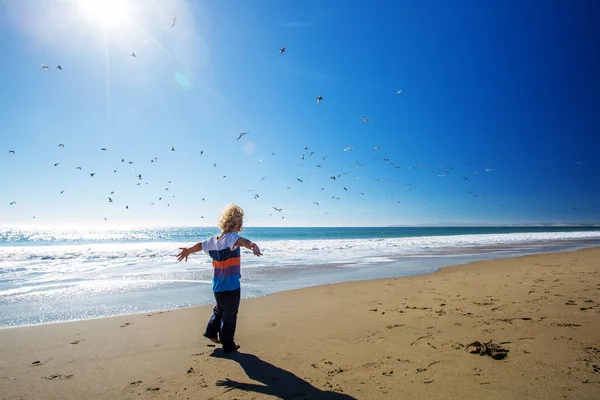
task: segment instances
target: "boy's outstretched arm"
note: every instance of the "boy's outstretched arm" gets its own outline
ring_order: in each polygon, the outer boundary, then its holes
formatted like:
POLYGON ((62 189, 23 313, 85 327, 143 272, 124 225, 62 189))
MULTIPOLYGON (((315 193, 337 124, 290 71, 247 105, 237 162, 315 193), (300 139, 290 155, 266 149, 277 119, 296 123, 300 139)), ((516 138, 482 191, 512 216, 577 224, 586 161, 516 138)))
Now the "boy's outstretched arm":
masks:
POLYGON ((186 263, 188 259, 188 256, 192 253, 194 253, 202 250, 202 243, 200 242, 195 245, 189 248, 178 248, 182 251, 177 255, 179 263, 180 262, 185 258, 186 263))
POLYGON ((252 251, 253 251, 254 255, 259 256, 263 255, 262 254, 259 247, 254 243, 249 240, 242 237, 239 237, 235 244, 235 246, 242 246, 252 251))

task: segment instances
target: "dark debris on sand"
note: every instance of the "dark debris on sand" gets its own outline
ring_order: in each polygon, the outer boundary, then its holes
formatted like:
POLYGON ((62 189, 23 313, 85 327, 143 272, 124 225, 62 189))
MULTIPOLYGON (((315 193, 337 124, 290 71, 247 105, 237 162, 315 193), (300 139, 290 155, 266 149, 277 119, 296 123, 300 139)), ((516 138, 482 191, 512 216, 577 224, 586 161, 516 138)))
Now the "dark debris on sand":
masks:
POLYGON ((466 346, 466 350, 473 354, 478 354, 482 356, 489 356, 496 360, 501 360, 506 358, 508 354, 509 350, 500 346, 499 344, 493 343, 491 340, 483 343, 478 341, 473 342, 466 346))

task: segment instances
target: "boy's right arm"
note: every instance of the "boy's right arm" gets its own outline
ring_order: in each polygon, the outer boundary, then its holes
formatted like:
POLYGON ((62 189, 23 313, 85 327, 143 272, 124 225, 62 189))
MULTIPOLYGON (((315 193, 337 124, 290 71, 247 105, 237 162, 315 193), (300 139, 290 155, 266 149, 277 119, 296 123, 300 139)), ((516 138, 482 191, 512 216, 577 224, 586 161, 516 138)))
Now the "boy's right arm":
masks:
POLYGON ((185 257, 185 261, 187 262, 188 256, 193 253, 203 250, 201 241, 195 245, 189 248, 178 248, 182 251, 177 255, 178 259, 178 262, 182 261, 185 257))

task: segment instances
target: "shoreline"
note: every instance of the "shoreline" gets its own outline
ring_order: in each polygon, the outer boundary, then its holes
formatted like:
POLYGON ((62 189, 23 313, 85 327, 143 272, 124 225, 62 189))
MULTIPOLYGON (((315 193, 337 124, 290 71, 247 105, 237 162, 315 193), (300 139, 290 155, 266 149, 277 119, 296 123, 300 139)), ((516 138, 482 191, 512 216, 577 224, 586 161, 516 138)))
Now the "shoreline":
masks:
MULTIPOLYGON (((568 247, 562 249, 529 253, 515 256, 511 254, 496 256, 464 262, 458 261, 449 261, 450 265, 443 265, 427 272, 410 273, 406 275, 394 275, 365 279, 361 278, 329 282, 289 289, 278 290, 269 293, 242 297, 244 301, 256 298, 271 296, 276 294, 311 288, 354 282, 363 282, 433 275, 446 269, 475 263, 518 258, 538 255, 568 253, 589 249, 600 248, 600 244, 594 243, 588 246, 574 250, 568 247)), ((402 260, 418 259, 447 258, 451 260, 455 258, 484 256, 488 252, 493 253, 513 250, 525 244, 519 243, 507 244, 483 246, 468 246, 458 248, 455 253, 439 255, 435 253, 417 253, 395 258, 391 255, 382 255, 382 257, 389 257, 392 261, 380 264, 374 263, 372 268, 383 266, 397 265, 402 260), (485 249, 485 253, 470 254, 472 249, 480 251, 485 249)), ((134 316, 182 310, 198 307, 206 307, 213 303, 212 297, 206 304, 197 304, 174 308, 155 309, 131 313, 95 316, 87 318, 80 318, 11 326, 0 326, 0 330, 42 326, 54 324, 71 323, 100 319, 127 316, 134 316)), ((568 246, 573 244, 585 242, 585 239, 568 240, 553 242, 550 246, 568 246)), ((303 265, 302 269, 309 270, 316 267, 333 268, 328 264, 320 265, 303 265)), ((242 294, 252 292, 252 286, 244 288, 244 279, 242 279, 242 294)), ((539 242, 532 242, 524 245, 542 246, 549 243, 539 242)), ((346 264, 341 263, 333 266, 337 268, 346 264)), ((533 247, 529 250, 537 249, 533 247)))

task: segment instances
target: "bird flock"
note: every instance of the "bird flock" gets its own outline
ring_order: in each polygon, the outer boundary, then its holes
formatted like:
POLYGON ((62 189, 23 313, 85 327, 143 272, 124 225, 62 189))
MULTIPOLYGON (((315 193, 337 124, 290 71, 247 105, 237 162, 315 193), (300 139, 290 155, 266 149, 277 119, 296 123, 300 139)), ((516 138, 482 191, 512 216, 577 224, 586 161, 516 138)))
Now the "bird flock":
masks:
MULTIPOLYGON (((328 168, 328 154, 319 154, 319 150, 304 146, 298 150, 297 166, 300 176, 296 176, 294 180, 285 185, 286 190, 296 189, 294 185, 303 186, 307 180, 317 181, 321 183, 319 198, 311 199, 307 206, 318 207, 323 214, 328 214, 328 210, 335 209, 338 201, 354 196, 364 198, 365 192, 358 183, 370 178, 359 173, 363 168, 378 163, 395 171, 409 173, 416 171, 424 172, 415 177, 397 175, 398 179, 374 178, 372 184, 394 184, 395 189, 401 188, 402 194, 423 189, 428 195, 433 195, 427 176, 433 179, 453 179, 464 184, 464 195, 474 199, 480 199, 486 195, 485 191, 477 189, 477 179, 484 174, 498 174, 502 170, 497 158, 491 158, 486 166, 475 166, 470 162, 465 162, 460 165, 455 165, 418 163, 409 165, 404 165, 383 155, 384 145, 377 144, 372 147, 369 161, 352 161, 343 172, 328 168)), ((176 197, 170 190, 172 181, 168 180, 165 184, 156 183, 161 193, 156 195, 148 205, 152 206, 163 205, 171 208, 171 203, 176 197)), ((252 195, 251 199, 261 202, 265 209, 269 211, 269 216, 285 219, 285 211, 283 206, 268 204, 267 196, 261 197, 256 188, 246 189, 252 195)), ((130 211, 130 204, 122 202, 115 190, 109 190, 106 195, 106 203, 130 211)), ((131 178, 132 186, 146 186, 151 184, 138 169, 133 169, 131 178)), ((114 162, 123 165, 141 165, 124 157, 116 157, 114 162)), ((357 146, 349 144, 339 149, 341 153, 351 154, 357 146)), ((251 132, 239 132, 236 141, 244 140, 251 132)), ((395 192, 390 194, 393 203, 402 204, 402 200, 395 197, 399 194, 395 192)), ((173 15, 169 24, 173 29, 179 22, 177 16, 173 15)), ((372 123, 373 119, 366 117, 357 117, 360 123, 372 123)), ((155 156, 143 163, 159 164, 159 157, 155 156)), ((97 171, 86 171, 88 179, 96 179, 97 171)), ((278 53, 279 57, 286 54, 288 46, 282 46, 278 53)), ((58 151, 65 151, 69 144, 58 143, 58 151)), ((111 168, 112 174, 117 174, 123 169, 115 165, 111 168)), ((164 146, 167 152, 177 152, 174 145, 164 146)), ((52 166, 57 169, 64 168, 64 163, 57 161, 52 166)), ((9 156, 18 157, 19 153, 13 149, 8 149, 9 156)), ((323 95, 317 95, 316 104, 321 104, 324 100, 323 95)), ((16 199, 7 205, 16 208, 20 203, 16 199)), ((109 148, 101 146, 97 151, 110 153, 109 148)), ((82 173, 86 167, 78 164, 75 169, 82 173)), ((51 68, 46 64, 41 64, 42 69, 49 72, 51 68)), ((403 95, 403 89, 395 90, 395 96, 403 95)), ((270 152, 271 157, 276 157, 278 148, 270 152)), ((198 150, 199 157, 205 155, 204 150, 198 150)), ((133 58, 139 57, 133 50, 130 55, 133 58)), ((256 184, 269 180, 264 176, 256 184)), ((539 173, 545 173, 548 168, 542 167, 539 173)), ((63 66, 57 65, 56 70, 63 71, 63 66)), ((60 189, 60 195, 65 195, 65 189, 60 189)), ((575 164, 584 165, 583 161, 576 161, 575 164)), ((571 209, 576 212, 577 207, 572 204, 571 209)), ((218 168, 217 162, 213 162, 213 168, 218 168)), ((107 216, 101 215, 104 220, 108 220, 107 216)), ((222 179, 226 179, 228 175, 222 175, 222 179)), ((106 174, 107 170, 98 173, 106 174)), ((496 204, 502 208, 504 204, 496 204)))

